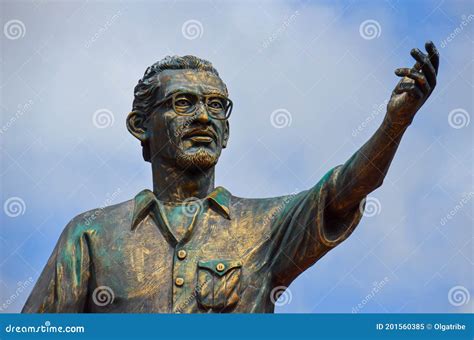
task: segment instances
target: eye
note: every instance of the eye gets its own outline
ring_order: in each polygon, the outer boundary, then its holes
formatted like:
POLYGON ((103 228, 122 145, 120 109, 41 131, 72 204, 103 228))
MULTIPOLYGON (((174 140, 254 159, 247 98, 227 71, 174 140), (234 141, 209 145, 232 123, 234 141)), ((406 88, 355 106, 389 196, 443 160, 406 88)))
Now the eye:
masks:
POLYGON ((223 110, 224 108, 224 106, 222 102, 219 98, 211 98, 210 100, 209 98, 208 104, 207 104, 209 108, 216 110, 223 110))
POLYGON ((177 97, 175 101, 175 105, 181 107, 188 107, 192 105, 191 101, 187 98, 183 97, 177 97))

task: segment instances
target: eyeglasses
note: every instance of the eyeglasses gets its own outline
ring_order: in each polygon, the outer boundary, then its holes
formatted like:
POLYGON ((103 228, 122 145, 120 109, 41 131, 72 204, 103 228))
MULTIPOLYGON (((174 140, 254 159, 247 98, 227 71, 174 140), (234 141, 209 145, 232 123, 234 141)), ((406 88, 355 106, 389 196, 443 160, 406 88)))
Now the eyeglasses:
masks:
POLYGON ((153 107, 157 108, 170 100, 175 114, 183 116, 193 116, 197 110, 199 103, 203 103, 210 117, 219 120, 227 120, 230 116, 232 110, 233 104, 231 100, 224 96, 214 94, 204 95, 199 95, 189 92, 177 92, 171 95, 170 95, 156 103, 153 107))

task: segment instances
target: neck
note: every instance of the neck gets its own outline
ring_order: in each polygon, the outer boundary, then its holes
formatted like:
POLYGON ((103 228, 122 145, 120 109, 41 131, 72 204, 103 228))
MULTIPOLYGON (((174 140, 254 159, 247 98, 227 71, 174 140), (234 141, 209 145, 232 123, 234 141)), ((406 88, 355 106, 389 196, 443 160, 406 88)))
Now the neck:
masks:
POLYGON ((205 197, 214 190, 214 176, 215 168, 212 167, 205 171, 197 170, 196 172, 184 171, 176 168, 176 166, 171 166, 162 162, 152 162, 153 186, 153 190, 156 196, 160 201, 171 202, 180 202, 192 197, 198 198, 200 199, 205 197))

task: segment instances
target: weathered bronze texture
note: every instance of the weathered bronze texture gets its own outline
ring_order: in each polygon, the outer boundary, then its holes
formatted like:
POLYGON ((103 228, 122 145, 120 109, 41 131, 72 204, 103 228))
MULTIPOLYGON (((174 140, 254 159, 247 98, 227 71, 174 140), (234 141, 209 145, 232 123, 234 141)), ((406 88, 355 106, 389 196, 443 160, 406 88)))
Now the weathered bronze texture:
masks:
POLYGON ((417 63, 411 68, 396 69, 395 73, 402 78, 395 88, 388 104, 385 118, 377 131, 346 163, 332 169, 313 187, 305 191, 275 198, 249 199, 235 197, 225 189, 214 185, 214 170, 218 159, 229 138, 229 116, 232 106, 225 84, 209 62, 192 56, 166 58, 148 68, 136 87, 133 108, 127 119, 127 128, 142 143, 144 160, 151 162, 153 175, 153 191, 143 190, 134 199, 112 206, 87 212, 75 217, 66 227, 35 287, 24 307, 22 312, 126 312, 141 313, 274 312, 274 297, 272 293, 277 287, 287 287, 301 273, 351 234, 361 218, 365 197, 382 183, 403 134, 436 85, 439 56, 434 44, 429 41, 426 45, 427 55, 416 48, 411 53, 417 63))

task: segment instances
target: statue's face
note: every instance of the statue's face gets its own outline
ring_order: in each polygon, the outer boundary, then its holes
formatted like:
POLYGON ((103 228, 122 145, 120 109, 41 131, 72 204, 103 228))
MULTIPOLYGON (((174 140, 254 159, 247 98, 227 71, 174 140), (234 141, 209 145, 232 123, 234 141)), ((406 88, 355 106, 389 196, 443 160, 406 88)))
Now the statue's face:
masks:
MULTIPOLYGON (((149 139, 152 162, 159 161, 174 165, 183 170, 195 171, 208 169, 216 164, 223 148, 225 149, 229 133, 228 121, 224 120, 218 120, 211 117, 205 105, 201 102, 196 106, 195 114, 190 116, 179 115, 172 104, 173 99, 169 99, 157 108, 151 116, 148 125, 149 139)), ((174 100, 175 104, 187 105, 186 94, 191 93, 198 97, 211 94, 226 96, 225 84, 215 75, 204 71, 188 70, 164 70, 159 75, 160 84, 157 102, 167 98, 178 92, 174 100)))

